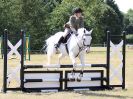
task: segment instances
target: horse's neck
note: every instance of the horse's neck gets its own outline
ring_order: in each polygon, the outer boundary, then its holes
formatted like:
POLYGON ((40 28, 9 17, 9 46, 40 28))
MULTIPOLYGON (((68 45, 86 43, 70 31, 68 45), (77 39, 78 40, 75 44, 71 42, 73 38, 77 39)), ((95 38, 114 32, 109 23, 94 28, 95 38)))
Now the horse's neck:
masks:
POLYGON ((82 39, 77 36, 73 34, 68 42, 68 43, 72 44, 71 43, 74 45, 78 45, 77 44, 81 46, 82 46, 82 39))

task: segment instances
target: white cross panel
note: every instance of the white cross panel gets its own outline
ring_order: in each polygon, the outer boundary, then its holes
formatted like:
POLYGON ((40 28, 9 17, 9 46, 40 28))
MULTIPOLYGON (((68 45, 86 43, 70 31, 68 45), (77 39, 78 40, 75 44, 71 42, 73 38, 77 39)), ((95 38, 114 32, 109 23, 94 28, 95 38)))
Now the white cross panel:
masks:
MULTIPOLYGON (((10 73, 6 76, 8 77, 7 82, 8 87, 10 83, 14 78, 16 80, 19 85, 20 85, 20 78, 18 74, 19 71, 20 73, 20 70, 21 66, 17 66, 15 69, 11 70, 11 68, 8 72, 10 73)), ((10 66, 9 65, 9 67, 10 67, 10 66)))
POLYGON ((113 41, 110 41, 110 46, 112 50, 110 54, 111 59, 115 54, 117 54, 121 62, 120 63, 118 67, 117 68, 112 65, 113 64, 110 65, 112 73, 110 77, 110 80, 113 80, 114 77, 117 77, 121 82, 122 80, 122 73, 121 75, 119 71, 122 70, 123 65, 122 61, 123 59, 123 55, 121 51, 118 49, 122 48, 123 44, 123 40, 118 44, 116 45, 111 42, 113 41))
POLYGON ((21 38, 14 47, 8 39, 8 46, 9 46, 11 50, 8 54, 7 57, 8 55, 8 60, 10 56, 14 54, 16 54, 17 58, 18 56, 20 60, 21 58, 21 56, 17 49, 19 48, 22 43, 22 42, 21 38))
POLYGON ((120 60, 122 61, 123 59, 122 51, 121 53, 119 50, 123 45, 123 40, 117 45, 113 44, 110 40, 110 45, 112 49, 112 53, 111 51, 110 56, 111 57, 116 54, 118 54, 120 60))
POLYGON ((122 62, 116 69, 113 65, 109 65, 111 66, 111 71, 113 71, 110 77, 110 81, 112 81, 114 77, 117 77, 122 83, 122 74, 118 71, 120 71, 120 68, 121 70, 123 66, 122 62))

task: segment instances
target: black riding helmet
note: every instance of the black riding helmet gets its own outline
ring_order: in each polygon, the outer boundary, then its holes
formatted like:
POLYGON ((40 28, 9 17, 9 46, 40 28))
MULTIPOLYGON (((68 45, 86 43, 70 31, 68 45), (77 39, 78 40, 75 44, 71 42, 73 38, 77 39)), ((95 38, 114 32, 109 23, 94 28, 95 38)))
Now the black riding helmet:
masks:
POLYGON ((73 14, 78 13, 82 13, 83 11, 81 8, 77 7, 72 10, 73 14))

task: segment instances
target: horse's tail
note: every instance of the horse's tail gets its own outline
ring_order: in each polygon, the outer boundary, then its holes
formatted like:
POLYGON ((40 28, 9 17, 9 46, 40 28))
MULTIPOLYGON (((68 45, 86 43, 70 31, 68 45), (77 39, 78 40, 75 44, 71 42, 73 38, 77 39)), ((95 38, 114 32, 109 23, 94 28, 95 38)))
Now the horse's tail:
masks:
POLYGON ((56 44, 62 35, 64 33, 61 32, 56 33, 55 35, 53 35, 47 39, 46 38, 45 43, 42 49, 41 50, 46 53, 48 54, 52 54, 56 52, 57 49, 56 49, 54 45, 56 44))
POLYGON ((47 47, 48 47, 47 43, 45 43, 40 51, 41 52, 47 53, 47 47))

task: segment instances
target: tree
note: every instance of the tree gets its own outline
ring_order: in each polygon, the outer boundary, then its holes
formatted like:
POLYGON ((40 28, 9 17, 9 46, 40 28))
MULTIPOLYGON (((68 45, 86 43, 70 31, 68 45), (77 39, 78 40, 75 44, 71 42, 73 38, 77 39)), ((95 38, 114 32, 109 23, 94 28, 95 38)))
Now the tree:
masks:
POLYGON ((133 34, 133 10, 131 8, 127 13, 126 15, 125 13, 124 22, 125 28, 127 32, 127 33, 132 34, 133 34))
MULTIPOLYGON (((93 43, 102 43, 105 41, 106 37, 106 30, 110 30, 114 34, 119 34, 122 29, 122 18, 120 15, 118 7, 114 7, 112 2, 109 4, 105 3, 104 0, 3 0, 0 4, 0 12, 1 10, 0 19, 0 34, 6 27, 10 32, 10 34, 14 34, 22 29, 23 29, 27 32, 26 33, 31 35, 31 48, 35 50, 41 49, 44 40, 51 35, 54 34, 59 31, 63 31, 64 30, 63 26, 69 19, 69 17, 72 13, 72 9, 76 7, 81 7, 84 11, 85 28, 89 29, 93 28, 94 30, 92 35, 93 37, 93 43)), ((128 20, 127 23, 125 24, 128 24, 128 20)))
POLYGON ((84 10, 85 22, 85 27, 88 28, 92 28, 94 29, 93 36, 93 43, 103 43, 105 40, 106 36, 105 31, 108 29, 110 29, 114 35, 114 33, 116 34, 120 33, 121 27, 119 18, 116 12, 110 7, 102 0, 80 0, 76 1, 70 0, 63 0, 61 4, 54 9, 52 13, 51 13, 49 18, 47 19, 47 23, 50 30, 49 32, 52 34, 61 30, 63 30, 63 24, 65 24, 69 19, 70 14, 71 16, 71 10, 75 7, 80 7, 84 10))
POLYGON ((110 32, 113 32, 115 34, 121 34, 122 31, 124 27, 124 22, 123 21, 124 17, 123 14, 122 14, 114 0, 106 0, 107 5, 108 5, 113 9, 116 14, 118 18, 117 19, 117 25, 114 31, 114 29, 112 30, 111 28, 112 31, 110 32))
POLYGON ((6 28, 7 29, 10 31, 10 34, 16 33, 17 32, 20 25, 18 14, 19 11, 20 13, 20 9, 19 0, 10 0, 12 1, 6 0, 2 0, 0 4, 0 13, 1 11, 0 16, 0 34, 2 34, 4 29, 6 28))
POLYGON ((48 27, 47 29, 46 19, 49 15, 50 11, 51 13, 55 7, 59 4, 60 4, 61 0, 2 0, 2 2, 0 4, 0 12, 1 10, 0 19, 0 34, 2 34, 4 29, 7 28, 10 32, 10 34, 16 35, 16 33, 20 33, 20 30, 23 29, 27 32, 26 33, 31 35, 31 48, 36 50, 41 48, 44 42, 42 42, 46 39, 48 32, 47 33, 48 27))
POLYGON ((47 26, 46 20, 49 15, 57 5, 59 5, 61 1, 59 3, 59 0, 33 0, 35 1, 31 0, 21 0, 22 8, 20 15, 20 19, 22 23, 21 27, 23 27, 26 32, 27 30, 27 33, 30 33, 31 37, 32 44, 31 48, 34 49, 38 50, 42 47, 45 40, 48 36, 49 32, 48 33, 49 28, 47 26))

